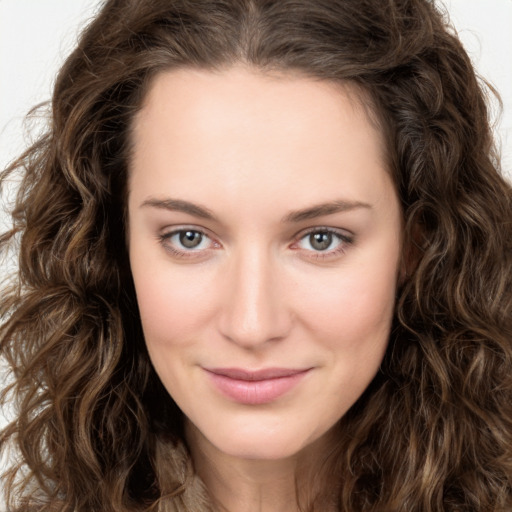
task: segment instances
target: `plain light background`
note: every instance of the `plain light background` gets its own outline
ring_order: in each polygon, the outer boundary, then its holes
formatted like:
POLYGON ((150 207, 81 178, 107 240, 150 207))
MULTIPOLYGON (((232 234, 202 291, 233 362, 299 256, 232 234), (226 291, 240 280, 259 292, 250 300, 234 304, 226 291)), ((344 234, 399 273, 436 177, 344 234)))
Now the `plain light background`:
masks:
MULTIPOLYGON (((59 67, 76 42, 78 30, 91 19, 101 3, 99 0, 0 0, 0 169, 4 167, 22 151, 28 141, 23 126, 23 119, 31 107, 50 98, 53 81, 59 67)), ((444 0, 444 4, 448 7, 452 20, 478 71, 497 88, 503 98, 504 110, 497 128, 497 136, 501 144, 503 156, 503 167, 512 179, 512 0, 444 0)), ((6 226, 7 218, 0 209, 0 230, 6 226)), ((0 371, 0 387, 3 379, 0 371)), ((0 413, 0 428, 3 421, 0 413)))

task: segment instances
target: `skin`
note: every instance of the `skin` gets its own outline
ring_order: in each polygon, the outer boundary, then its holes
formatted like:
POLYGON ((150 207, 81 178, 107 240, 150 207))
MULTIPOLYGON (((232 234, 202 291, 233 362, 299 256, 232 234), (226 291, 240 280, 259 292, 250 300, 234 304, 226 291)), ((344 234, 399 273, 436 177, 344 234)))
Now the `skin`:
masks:
POLYGON ((332 428, 360 396, 377 372, 387 345, 394 304, 401 249, 401 214, 396 191, 386 168, 381 134, 368 118, 355 89, 290 74, 270 75, 240 66, 216 72, 184 69, 164 73, 155 78, 133 126, 134 153, 130 171, 128 208, 130 259, 147 347, 158 376, 186 416, 187 436, 197 470, 217 502, 230 511, 290 511, 295 500, 294 475, 305 461, 311 466, 331 445, 332 428), (307 370, 294 387, 269 403, 242 404, 220 393, 206 369, 221 367, 255 370, 274 367, 307 370), (182 244, 186 230, 200 245, 189 249, 182 244), (320 246, 309 231, 313 230, 329 246, 320 246))

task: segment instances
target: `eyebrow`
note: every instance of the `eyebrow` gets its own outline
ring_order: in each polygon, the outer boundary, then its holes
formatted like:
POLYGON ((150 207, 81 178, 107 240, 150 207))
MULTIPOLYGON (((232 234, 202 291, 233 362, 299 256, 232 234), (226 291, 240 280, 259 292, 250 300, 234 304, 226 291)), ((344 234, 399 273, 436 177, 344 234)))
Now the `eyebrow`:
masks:
POLYGON ((288 223, 295 223, 316 218, 322 216, 329 215, 337 213, 350 211, 358 208, 373 209, 370 204, 358 201, 338 200, 328 202, 315 205, 299 210, 291 212, 284 217, 283 222, 288 223))
MULTIPOLYGON (((315 205, 288 213, 282 220, 283 223, 296 223, 316 218, 322 216, 349 211, 360 208, 373 209, 370 204, 358 201, 336 200, 315 205)), ((181 212, 209 220, 216 220, 212 212, 208 209, 188 201, 170 198, 164 199, 149 198, 142 203, 140 207, 151 207, 155 208, 181 212)))
POLYGON ((149 198, 142 203, 140 207, 152 207, 165 210, 182 212, 194 216, 210 220, 215 220, 215 218, 211 211, 203 207, 188 201, 168 198, 164 199, 149 198))

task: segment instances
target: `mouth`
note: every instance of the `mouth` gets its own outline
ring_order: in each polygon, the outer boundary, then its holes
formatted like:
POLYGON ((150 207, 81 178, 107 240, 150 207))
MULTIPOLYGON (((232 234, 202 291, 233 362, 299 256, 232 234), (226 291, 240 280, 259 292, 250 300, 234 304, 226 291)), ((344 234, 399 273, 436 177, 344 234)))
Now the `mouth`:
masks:
POLYGON ((306 375, 310 372, 312 368, 301 369, 279 368, 270 368, 253 371, 236 368, 203 368, 217 391, 234 402, 247 405, 259 405, 273 402, 292 391, 306 375))

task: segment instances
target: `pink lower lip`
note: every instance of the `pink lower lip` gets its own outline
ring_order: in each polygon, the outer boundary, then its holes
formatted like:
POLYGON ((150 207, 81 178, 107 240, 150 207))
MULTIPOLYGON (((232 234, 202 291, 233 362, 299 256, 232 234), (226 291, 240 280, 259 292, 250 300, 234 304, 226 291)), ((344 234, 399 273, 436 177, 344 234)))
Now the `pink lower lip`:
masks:
POLYGON ((242 404, 255 405, 269 403, 276 400, 290 391, 296 386, 309 371, 309 369, 303 370, 293 371, 281 376, 266 378, 239 378, 208 370, 206 371, 214 385, 222 394, 235 401, 242 404))

